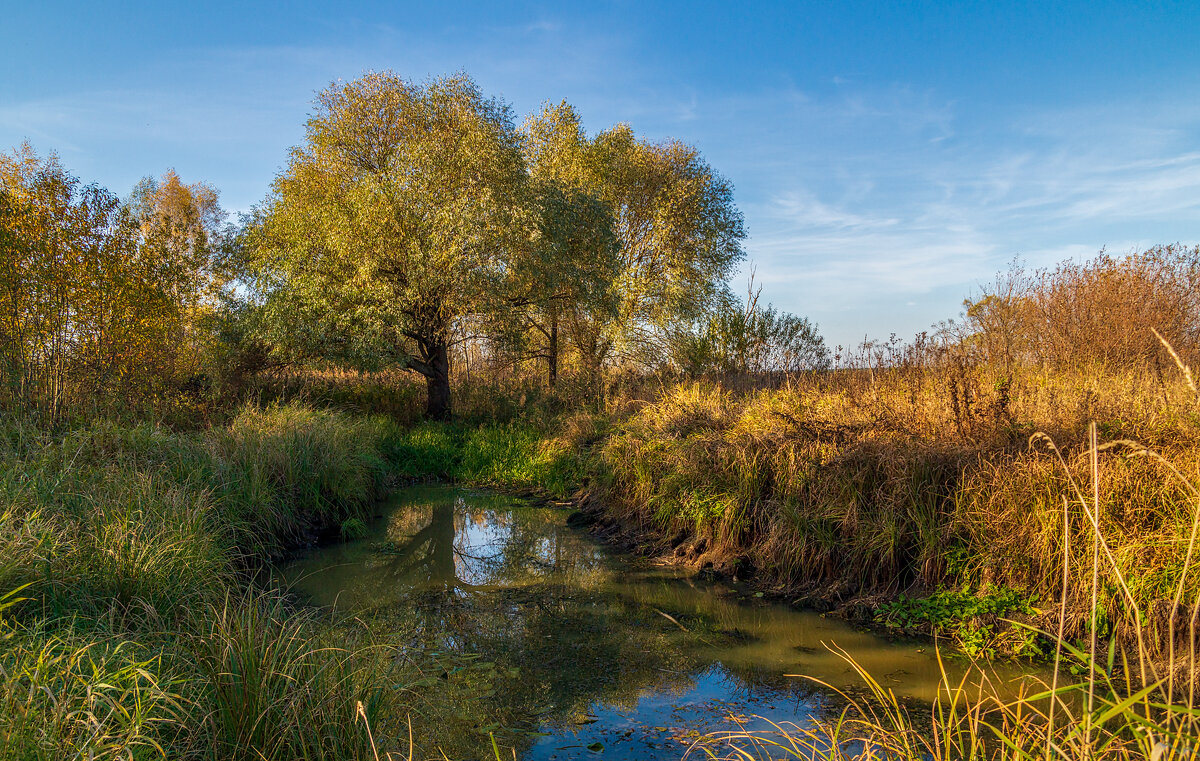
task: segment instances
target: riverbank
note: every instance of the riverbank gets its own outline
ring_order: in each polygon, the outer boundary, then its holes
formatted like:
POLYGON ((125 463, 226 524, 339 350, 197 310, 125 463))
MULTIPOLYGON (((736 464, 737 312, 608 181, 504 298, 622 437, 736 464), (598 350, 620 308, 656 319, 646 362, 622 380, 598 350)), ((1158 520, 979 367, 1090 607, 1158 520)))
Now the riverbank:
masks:
POLYGON ((1197 511, 1194 476, 1200 463, 1200 416, 1195 395, 1181 379, 1149 375, 1026 373, 994 379, 983 370, 960 377, 914 372, 848 373, 799 379, 780 389, 740 392, 705 383, 680 383, 641 397, 628 393, 602 414, 516 416, 512 422, 471 428, 417 427, 411 434, 414 451, 431 451, 442 475, 503 488, 536 489, 557 500, 587 498, 588 521, 633 538, 633 545, 704 572, 745 579, 798 604, 911 633, 938 634, 974 656, 1049 656, 1055 638, 1033 636, 1026 626, 1057 634, 1079 644, 1094 634, 1163 657, 1188 644, 1178 639, 1186 628, 1185 609, 1172 610, 1172 599, 1194 600, 1200 588, 1186 568, 1197 511), (1104 548, 1093 595, 1093 514, 1104 548), (1093 463, 1090 435, 1094 422, 1098 449, 1093 463))
MULTIPOLYGON (((523 425, 540 432, 532 449, 545 462, 583 461, 587 474, 574 523, 595 523, 603 536, 697 566, 703 572, 746 577, 805 606, 839 608, 842 615, 902 630, 938 635, 975 656, 1033 655, 1053 664, 1053 679, 1038 696, 1005 697, 991 686, 988 666, 981 666, 982 687, 969 699, 949 680, 938 711, 911 713, 867 670, 848 660, 872 693, 840 719, 761 733, 736 732, 705 740, 714 758, 743 758, 784 748, 806 757, 849 758, 842 748, 868 746, 898 758, 1040 757, 1050 748, 1063 757, 1190 758, 1196 733, 1195 544, 1200 519, 1200 397, 1188 373, 1168 378, 1161 373, 1027 373, 993 378, 986 367, 972 372, 884 371, 809 378, 783 388, 745 393, 705 384, 679 384, 645 396, 622 398, 604 414, 494 427, 493 436, 523 425)), ((537 489, 537 478, 496 479, 500 486, 537 489)))
POLYGON ((691 549, 703 540, 714 564, 724 557, 734 572, 754 572, 782 590, 824 605, 845 603, 863 594, 892 600, 878 608, 882 622, 953 635, 968 652, 1036 654, 1038 640, 997 625, 1002 617, 1021 616, 1045 631, 1056 631, 1062 590, 1067 589, 1063 637, 1080 642, 1094 620, 1098 636, 1133 644, 1145 627, 1150 652, 1164 656, 1170 651, 1167 614, 1173 598, 1196 599, 1197 579, 1186 571, 1197 507, 1193 483, 1177 474, 1195 472, 1200 458, 1200 423, 1194 394, 1182 383, 1143 378, 1028 377, 999 383, 976 377, 971 415, 944 403, 946 391, 936 376, 882 374, 798 384, 774 391, 737 394, 704 384, 683 384, 643 406, 614 428, 600 450, 608 515, 691 549), (1100 566, 1096 601, 1091 598, 1093 528, 1089 515, 1097 515, 1100 534, 1113 563, 1100 566), (1097 457, 1089 457, 1091 421, 1097 421, 1097 457))
POLYGON ((103 422, 55 434, 7 420, 0 439, 0 698, 0 756, 7 758, 70 758, 365 759, 375 757, 364 725, 355 712, 398 739, 415 694, 404 686, 421 679, 418 665, 395 657, 396 645, 362 622, 332 619, 292 606, 252 582, 262 564, 329 531, 352 534, 371 516, 375 498, 393 482, 394 444, 401 432, 390 420, 376 416, 354 416, 293 405, 244 409, 227 426, 194 432, 103 422))
POLYGON ((1176 666, 1162 676, 1192 672, 1185 617, 1196 591, 1189 558, 1196 511, 1194 481, 1175 477, 1195 471, 1200 424, 1188 389, 1147 378, 1043 378, 988 385, 975 377, 970 416, 945 405, 946 389, 928 376, 877 373, 803 379, 781 388, 737 392, 709 384, 683 382, 643 396, 628 392, 602 411, 549 414, 534 404, 516 408, 505 422, 402 425, 388 418, 289 405, 243 409, 225 426, 195 432, 101 422, 55 434, 9 420, 0 438, 4 505, 0 517, 0 586, 3 635, 0 743, 8 756, 49 757, 77 752, 204 758, 373 758, 374 749, 358 712, 399 751, 415 705, 423 722, 436 722, 443 689, 459 690, 453 679, 430 687, 419 658, 398 655, 395 632, 298 609, 253 585, 256 568, 320 537, 359 536, 387 486, 432 478, 516 490, 579 509, 575 523, 594 523, 609 540, 632 537, 641 549, 706 574, 748 580, 766 594, 872 625, 938 634, 977 656, 1060 654, 1088 674, 1091 632, 1102 649, 1112 639, 1134 660, 1103 671, 1111 679, 1154 663, 1176 666), (1062 638, 1037 636, 1004 621, 1019 617, 1062 638), (1090 420, 1103 440, 1122 442, 1091 455, 1090 420), (1154 445, 1159 460, 1133 447, 1134 438, 1154 445), (1048 430, 1057 448, 1030 432, 1048 430))

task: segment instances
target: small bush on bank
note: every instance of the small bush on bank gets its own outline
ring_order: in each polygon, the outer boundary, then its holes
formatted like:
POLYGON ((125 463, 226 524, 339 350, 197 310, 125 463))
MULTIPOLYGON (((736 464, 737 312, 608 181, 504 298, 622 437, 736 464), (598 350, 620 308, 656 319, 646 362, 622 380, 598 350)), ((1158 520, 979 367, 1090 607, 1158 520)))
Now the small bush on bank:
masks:
POLYGON ((938 590, 928 596, 912 598, 902 595, 894 601, 881 605, 876 619, 890 627, 935 635, 948 635, 964 652, 973 657, 993 657, 1002 651, 1019 656, 1044 655, 1038 647, 1036 639, 1028 635, 1028 630, 1006 626, 1005 619, 1021 616, 1030 617, 1038 613, 1025 593, 1006 587, 994 588, 989 586, 982 589, 963 588, 938 590))

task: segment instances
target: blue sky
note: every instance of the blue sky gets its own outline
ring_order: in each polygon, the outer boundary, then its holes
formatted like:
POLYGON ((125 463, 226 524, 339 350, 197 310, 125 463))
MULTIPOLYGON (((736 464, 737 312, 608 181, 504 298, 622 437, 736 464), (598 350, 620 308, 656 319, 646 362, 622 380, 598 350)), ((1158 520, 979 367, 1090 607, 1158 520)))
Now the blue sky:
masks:
POLYGON ((57 151, 72 172, 124 195, 139 177, 174 167, 186 181, 205 180, 220 189, 225 208, 242 211, 262 199, 291 146, 299 142, 314 93, 336 79, 350 79, 369 69, 391 69, 414 79, 464 69, 524 115, 545 100, 567 99, 578 108, 591 132, 624 121, 651 138, 675 137, 695 145, 733 184, 749 230, 749 265, 733 282, 740 290, 753 266, 766 298, 783 308, 813 317, 833 346, 896 333, 904 337, 961 312, 961 301, 1016 256, 1034 265, 1169 242, 1200 243, 1200 3, 1045 2, 1033 3, 477 3, 26 3, 5 8, 0 46, 0 149, 29 139, 40 152, 57 151))

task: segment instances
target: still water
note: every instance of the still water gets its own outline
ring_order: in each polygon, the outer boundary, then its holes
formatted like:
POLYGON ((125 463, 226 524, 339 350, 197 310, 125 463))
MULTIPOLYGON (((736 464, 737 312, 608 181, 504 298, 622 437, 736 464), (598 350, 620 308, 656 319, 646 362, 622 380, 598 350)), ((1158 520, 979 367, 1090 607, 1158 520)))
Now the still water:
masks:
POLYGON ((564 510, 532 506, 498 493, 441 486, 402 489, 388 502, 366 538, 313 551, 280 569, 284 582, 310 602, 359 616, 395 618, 397 632, 439 653, 476 653, 491 669, 493 689, 469 698, 478 717, 476 731, 495 730, 521 759, 678 759, 700 733, 764 726, 766 721, 800 723, 834 705, 834 697, 812 679, 855 692, 861 686, 854 672, 830 647, 843 649, 901 697, 929 701, 936 695, 941 673, 932 647, 920 642, 894 641, 858 630, 841 621, 758 599, 742 588, 697 580, 686 571, 611 552, 583 531, 566 526, 564 510))

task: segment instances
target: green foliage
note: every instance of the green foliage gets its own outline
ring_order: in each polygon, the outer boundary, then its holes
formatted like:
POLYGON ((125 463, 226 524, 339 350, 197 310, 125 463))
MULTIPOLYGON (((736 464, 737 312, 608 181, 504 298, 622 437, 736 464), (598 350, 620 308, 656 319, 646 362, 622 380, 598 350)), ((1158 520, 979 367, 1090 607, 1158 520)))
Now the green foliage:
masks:
MULTIPOLYGON (((611 216, 617 246, 615 263, 600 244, 594 223, 580 228, 577 211, 556 229, 581 237, 574 229, 591 231, 592 268, 601 268, 609 279, 606 290, 613 302, 581 300, 565 302, 562 317, 584 367, 594 373, 616 354, 656 366, 666 331, 679 320, 696 320, 709 309, 724 290, 724 280, 744 255, 740 242, 746 237, 742 217, 734 205, 731 185, 705 162, 696 149, 675 140, 656 144, 638 137, 628 125, 619 125, 587 138, 577 114, 567 103, 548 105, 526 122, 526 151, 535 181, 542 187, 568 192, 568 198, 598 198, 611 216)), ((599 219, 592 212, 581 219, 599 219)), ((587 209, 577 203, 566 208, 587 209)))
POLYGON ((709 372, 737 374, 779 372, 788 373, 828 369, 831 363, 829 353, 815 326, 802 317, 779 311, 771 305, 761 306, 758 302, 759 292, 751 289, 744 304, 738 304, 728 297, 721 299, 718 306, 697 325, 680 324, 671 329, 669 341, 672 363, 686 374, 693 377, 709 372))
POLYGON ((277 341, 295 346, 302 354, 319 356, 366 369, 397 366, 418 371, 430 381, 429 414, 437 419, 449 415, 448 350, 455 326, 500 307, 507 275, 527 248, 529 222, 524 199, 525 174, 517 134, 507 105, 485 97, 466 75, 458 75, 416 84, 389 73, 370 73, 355 81, 333 85, 319 95, 317 112, 308 120, 305 145, 293 149, 287 169, 278 177, 264 218, 252 238, 252 269, 277 341))
MULTIPOLYGON (((617 293, 614 286, 621 267, 613 210, 587 182, 588 142, 575 109, 564 102, 547 108, 526 121, 523 145, 530 178, 531 202, 536 223, 527 266, 515 269, 510 287, 514 314, 508 315, 500 334, 505 345, 547 361, 549 385, 555 386, 566 342, 560 334, 560 326, 604 323, 616 317, 617 293)), ((588 353, 585 362, 595 359, 588 353)))
POLYGON ((1020 641, 1016 648, 1010 643, 1004 650, 1014 655, 1040 654, 1035 638, 1023 636, 1023 629, 1014 631, 1001 620, 1017 614, 1032 615, 1037 613, 1027 592, 1006 587, 987 586, 979 590, 964 587, 960 589, 941 589, 928 596, 911 598, 903 595, 894 601, 879 607, 878 620, 886 625, 903 629, 924 631, 936 634, 950 634, 965 652, 974 657, 995 656, 1001 632, 1015 634, 1020 641))
POLYGON ((389 461, 393 463, 397 473, 403 478, 414 479, 427 478, 452 479, 458 471, 463 435, 460 428, 442 423, 426 422, 409 429, 395 439, 389 446, 389 461))
POLYGON ((365 521, 361 517, 353 516, 343 521, 340 528, 340 535, 345 540, 355 540, 360 539, 366 536, 368 532, 368 527, 365 521))
POLYGON ((384 446, 389 469, 403 480, 437 479, 508 488, 535 488, 555 497, 564 498, 577 489, 589 473, 590 461, 567 443, 527 420, 519 419, 504 423, 483 424, 475 427, 427 421, 389 437, 384 446))
POLYGON ((431 478, 507 488, 535 488, 555 497, 564 498, 577 489, 588 474, 589 462, 566 444, 527 421, 517 420, 503 424, 486 424, 475 427, 428 422, 415 426, 388 442, 387 457, 400 477, 417 480, 431 478))
POLYGON ((585 460, 560 442, 550 438, 528 423, 515 422, 510 424, 483 426, 468 432, 463 443, 461 460, 458 470, 459 477, 468 482, 510 487, 536 487, 555 497, 564 498, 578 488, 587 472, 585 460))
POLYGON ((591 147, 589 183, 614 211, 621 248, 621 271, 616 284, 619 299, 614 348, 631 352, 655 343, 658 333, 677 320, 700 317, 722 292, 725 280, 745 255, 740 243, 746 237, 742 216, 732 201, 733 187, 704 161, 698 150, 679 141, 652 143, 638 138, 628 125, 619 125, 597 134, 591 147))

